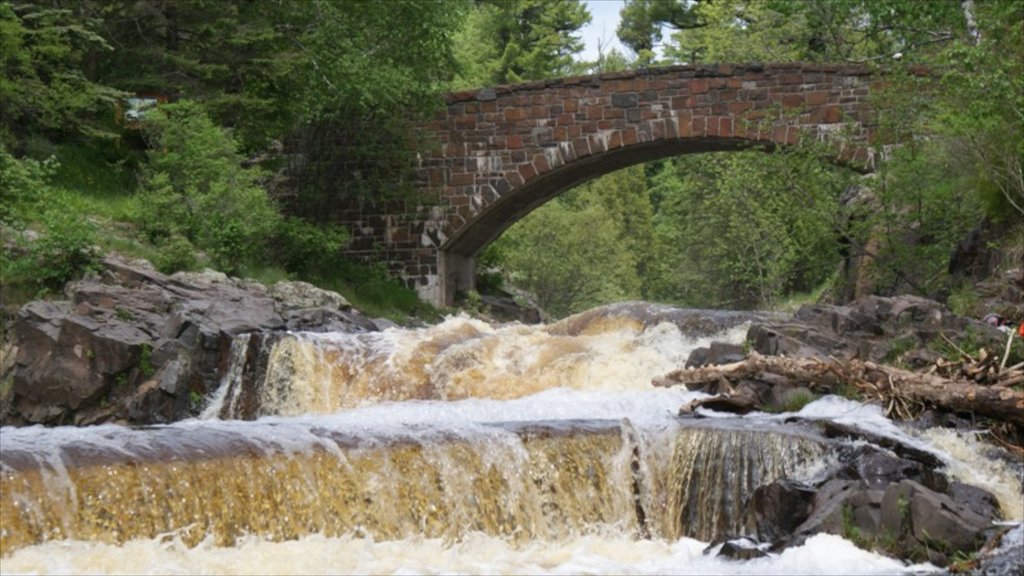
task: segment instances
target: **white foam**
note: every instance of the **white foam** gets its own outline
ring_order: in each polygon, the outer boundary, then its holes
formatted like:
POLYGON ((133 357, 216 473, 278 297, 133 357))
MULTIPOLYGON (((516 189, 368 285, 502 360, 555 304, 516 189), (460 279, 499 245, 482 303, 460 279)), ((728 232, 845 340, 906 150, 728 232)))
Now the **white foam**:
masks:
POLYGON ((820 534, 809 538, 805 544, 765 558, 746 561, 733 561, 703 554, 706 543, 684 538, 674 542, 637 540, 614 534, 589 535, 556 542, 534 541, 518 547, 502 539, 475 533, 456 543, 420 538, 378 542, 363 539, 311 536, 293 541, 275 543, 253 538, 242 539, 235 547, 217 547, 207 542, 190 549, 175 541, 133 540, 120 546, 85 542, 51 542, 18 550, 0 564, 1 574, 93 573, 98 574, 182 574, 205 573, 232 574, 485 574, 727 574, 750 575, 773 574, 900 574, 938 571, 933 565, 910 565, 860 549, 838 536, 820 534))

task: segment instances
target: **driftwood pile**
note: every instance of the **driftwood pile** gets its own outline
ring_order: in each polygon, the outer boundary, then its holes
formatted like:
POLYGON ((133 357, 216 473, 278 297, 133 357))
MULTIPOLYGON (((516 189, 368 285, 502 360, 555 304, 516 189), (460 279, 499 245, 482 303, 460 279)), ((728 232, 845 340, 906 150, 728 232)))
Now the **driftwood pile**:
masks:
POLYGON ((764 356, 752 351, 743 361, 723 365, 677 370, 653 381, 653 385, 664 387, 682 385, 688 389, 708 392, 715 396, 694 401, 682 408, 680 412, 691 412, 699 407, 741 413, 765 408, 765 390, 782 386, 803 387, 817 393, 832 393, 850 387, 856 388, 864 397, 881 401, 887 415, 907 419, 928 407, 955 413, 968 413, 1005 422, 1024 430, 1024 393, 1019 386, 1024 380, 1024 363, 1002 368, 993 354, 979 354, 977 358, 964 354, 959 362, 940 361, 925 371, 916 372, 856 359, 841 361, 830 359, 764 356))

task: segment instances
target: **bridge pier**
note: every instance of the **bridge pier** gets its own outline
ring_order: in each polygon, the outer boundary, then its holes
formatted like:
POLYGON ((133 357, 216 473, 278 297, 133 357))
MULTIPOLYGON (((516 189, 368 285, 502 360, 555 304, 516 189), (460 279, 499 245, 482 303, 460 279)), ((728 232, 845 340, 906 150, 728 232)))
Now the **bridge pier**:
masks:
POLYGON ((439 281, 437 289, 434 294, 421 296, 428 296, 426 299, 436 306, 443 307, 450 307, 454 305, 456 294, 461 293, 466 293, 475 288, 475 257, 467 256, 448 251, 438 250, 438 273, 439 281))

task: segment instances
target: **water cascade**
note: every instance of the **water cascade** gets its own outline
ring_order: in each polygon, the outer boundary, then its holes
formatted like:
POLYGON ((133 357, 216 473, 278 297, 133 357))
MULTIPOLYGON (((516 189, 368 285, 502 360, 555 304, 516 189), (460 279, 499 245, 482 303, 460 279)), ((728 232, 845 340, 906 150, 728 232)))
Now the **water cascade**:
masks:
MULTIPOLYGON (((699 393, 651 387, 650 380, 682 365, 689 351, 713 338, 739 340, 745 331, 741 317, 632 304, 601 308, 549 326, 490 325, 460 316, 433 327, 360 334, 254 334, 235 340, 224 382, 201 419, 137 429, 109 425, 89 428, 6 428, 0 436, 0 553, 11 570, 102 570, 75 542, 117 547, 135 562, 141 545, 154 554, 201 555, 198 550, 283 546, 287 541, 319 550, 325 538, 341 547, 359 538, 367 542, 359 554, 396 554, 386 543, 399 542, 405 550, 477 548, 484 558, 495 559, 496 550, 538 558, 559 546, 591 547, 595 537, 605 549, 651 541, 650 558, 665 558, 667 569, 627 559, 592 571, 678 571, 674 561, 691 540, 743 533, 745 499, 756 487, 780 478, 811 481, 830 460, 833 444, 808 424, 787 424, 780 418, 679 419, 676 410, 699 393), (64 543, 55 569, 49 543, 64 543)), ((378 557, 344 571, 543 571, 567 564, 563 555, 540 567, 519 559, 507 564, 440 564, 436 553, 427 560, 402 559, 384 569, 378 557)), ((208 564, 188 564, 182 571, 221 571, 208 564)), ((318 565, 295 571, 339 570, 338 565, 318 565)), ((166 569, 123 565, 117 571, 166 569)))

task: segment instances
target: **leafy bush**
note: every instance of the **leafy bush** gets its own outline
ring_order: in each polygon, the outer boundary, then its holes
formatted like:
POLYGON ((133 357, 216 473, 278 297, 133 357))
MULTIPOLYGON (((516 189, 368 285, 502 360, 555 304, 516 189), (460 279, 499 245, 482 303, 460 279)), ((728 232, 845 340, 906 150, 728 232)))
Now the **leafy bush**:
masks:
POLYGON ((267 195, 258 183, 262 173, 257 169, 244 169, 235 143, 225 131, 214 124, 200 105, 188 100, 162 107, 145 118, 144 130, 151 147, 148 164, 143 169, 144 184, 138 198, 136 222, 150 241, 159 244, 179 235, 210 255, 215 266, 229 273, 235 273, 241 265, 261 254, 268 238, 280 218, 267 195))
POLYGON ((168 274, 179 271, 193 269, 196 265, 197 260, 194 245, 181 235, 172 235, 160 247, 154 259, 154 264, 160 271, 168 274))
POLYGON ((279 223, 274 233, 271 245, 273 259, 290 273, 311 280, 320 280, 333 269, 338 266, 342 249, 347 239, 347 231, 341 227, 328 228, 315 225, 299 218, 285 217, 279 223))
POLYGON ((42 193, 48 186, 48 181, 56 168, 54 159, 41 162, 30 159, 17 159, 10 154, 0 145, 0 224, 7 226, 22 227, 37 207, 42 193))
POLYGON ((53 160, 39 162, 31 159, 16 159, 0 148, 0 225, 13 234, 13 246, 4 246, 3 259, 4 281, 26 284, 41 290, 59 290, 67 282, 94 268, 99 258, 94 245, 96 237, 94 225, 85 217, 82 208, 69 193, 51 186, 49 180, 57 166, 53 160), (29 226, 34 226, 39 230, 29 233, 29 226))

